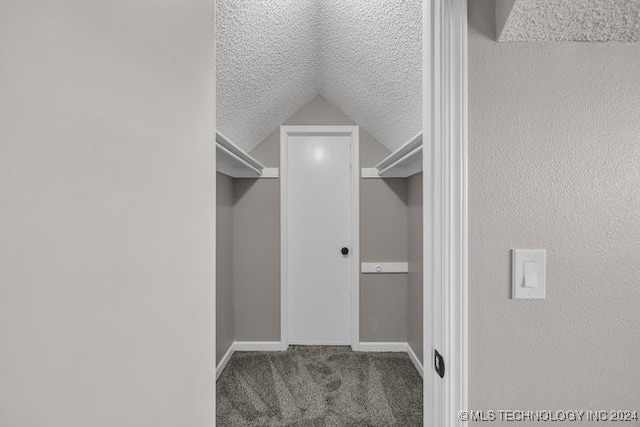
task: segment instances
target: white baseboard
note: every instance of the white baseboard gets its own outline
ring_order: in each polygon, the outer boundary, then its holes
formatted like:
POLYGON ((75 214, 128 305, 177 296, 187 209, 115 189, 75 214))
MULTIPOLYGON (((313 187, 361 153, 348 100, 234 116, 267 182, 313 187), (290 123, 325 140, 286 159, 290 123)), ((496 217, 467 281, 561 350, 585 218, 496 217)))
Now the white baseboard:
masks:
POLYGON ((283 351, 287 349, 282 347, 281 341, 234 341, 216 367, 216 380, 217 380, 225 368, 234 352, 253 351, 283 351))
POLYGON ((358 351, 365 352, 407 352, 407 343, 403 342, 360 342, 358 351))
POLYGON ((282 345, 280 341, 235 341, 234 344, 234 351, 281 351, 285 350, 282 345))
POLYGON ((424 377, 424 370, 422 365, 410 345, 405 342, 361 342, 357 351, 368 352, 400 352, 407 353, 409 357, 421 376, 424 377))
POLYGON ((234 344, 236 344, 232 342, 227 351, 216 367, 216 380, 217 380, 225 368, 231 357, 234 352, 234 344))
POLYGON ((407 343, 407 352, 414 365, 422 377, 424 377, 424 369, 422 364, 413 350, 411 346, 407 343))
POLYGON ((347 346, 351 346, 351 343, 340 342, 336 341, 314 341, 306 342, 302 341, 299 341, 295 342, 290 342, 290 345, 297 346, 347 346))

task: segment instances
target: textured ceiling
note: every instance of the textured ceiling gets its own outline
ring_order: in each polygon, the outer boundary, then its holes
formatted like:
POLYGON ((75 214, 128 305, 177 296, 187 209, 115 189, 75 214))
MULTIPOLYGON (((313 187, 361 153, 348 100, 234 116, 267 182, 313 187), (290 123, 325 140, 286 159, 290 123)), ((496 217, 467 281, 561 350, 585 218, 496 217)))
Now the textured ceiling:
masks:
POLYGON ((317 77, 318 19, 316 0, 217 0, 216 5, 216 115, 217 129, 241 148, 250 151, 276 128, 318 93, 317 77))
POLYGON ((318 80, 321 94, 346 113, 380 142, 392 150, 402 145, 422 129, 422 39, 421 0, 393 0, 344 1, 326 0, 321 2, 321 41, 319 53, 320 64, 318 80))
POLYGON ((346 113, 374 137, 393 151, 421 130, 421 0, 375 0, 363 1, 309 0, 218 0, 216 19, 217 126, 219 131, 245 150, 250 151, 287 119, 316 95, 321 94, 346 113))
POLYGON ((496 11, 498 41, 508 42, 513 41, 568 41, 601 42, 615 41, 626 42, 640 42, 640 0, 497 0, 496 11))

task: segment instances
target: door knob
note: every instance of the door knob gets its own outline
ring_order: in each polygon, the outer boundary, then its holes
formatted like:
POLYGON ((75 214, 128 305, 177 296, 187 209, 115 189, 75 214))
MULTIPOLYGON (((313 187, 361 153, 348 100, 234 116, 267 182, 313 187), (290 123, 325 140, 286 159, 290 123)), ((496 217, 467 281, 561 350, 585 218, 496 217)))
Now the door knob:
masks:
POLYGON ((346 247, 342 247, 341 252, 341 253, 343 256, 347 256, 349 252, 349 249, 346 247))

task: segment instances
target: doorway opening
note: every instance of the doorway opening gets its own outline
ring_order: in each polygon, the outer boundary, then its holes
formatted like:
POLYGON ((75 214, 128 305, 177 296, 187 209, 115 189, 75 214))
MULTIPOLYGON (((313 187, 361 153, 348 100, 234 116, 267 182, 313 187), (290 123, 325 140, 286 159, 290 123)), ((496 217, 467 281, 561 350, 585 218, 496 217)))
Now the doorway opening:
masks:
MULTIPOLYGON (((314 66, 316 60, 297 55, 304 50, 323 58, 339 58, 351 68, 389 46, 379 43, 366 53, 361 49, 345 49, 358 57, 344 57, 325 46, 318 48, 314 43, 332 40, 336 48, 355 40, 355 33, 368 34, 370 22, 354 19, 360 26, 342 25, 343 34, 333 24, 322 27, 306 20, 312 15, 328 17, 327 12, 338 3, 316 0, 274 5, 279 11, 262 11, 263 6, 217 0, 218 10, 222 6, 231 18, 215 29, 221 29, 246 50, 239 54, 223 42, 217 41, 217 51, 227 55, 227 66, 217 67, 218 85, 226 90, 228 98, 218 106, 219 139, 230 143, 219 145, 218 157, 229 163, 218 171, 228 171, 227 178, 221 179, 230 190, 227 229, 231 229, 230 273, 223 281, 218 273, 217 297, 228 302, 227 308, 218 309, 218 335, 226 337, 218 352, 219 375, 235 352, 259 352, 282 351, 292 344, 350 343, 353 349, 361 351, 409 353, 408 337, 390 340, 382 338, 396 332, 392 326, 404 322, 388 304, 376 306, 375 297, 363 303, 365 293, 392 298, 402 293, 401 288, 384 289, 412 270, 408 257, 363 259, 363 253, 370 245, 363 243, 357 260, 353 251, 353 240, 336 246, 352 251, 360 280, 365 274, 372 286, 360 286, 358 298, 350 295, 350 333, 348 338, 305 340, 304 336, 291 339, 290 318, 284 319, 291 302, 283 287, 290 272, 280 256, 285 234, 281 208, 282 184, 287 173, 278 142, 282 136, 279 126, 347 126, 360 125, 359 133, 368 137, 385 118, 362 119, 358 112, 376 109, 353 107, 370 96, 341 96, 351 85, 364 95, 383 94, 379 105, 393 105, 385 111, 399 115, 401 122, 412 111, 418 111, 420 135, 419 144, 413 130, 398 141, 386 142, 386 153, 363 161, 358 170, 358 182, 390 182, 395 162, 411 161, 394 170, 410 170, 420 164, 423 201, 422 284, 419 354, 411 359, 424 379, 425 425, 444 426, 465 424, 456 418, 457 410, 467 409, 466 316, 466 2, 461 0, 417 2, 422 12, 420 70, 421 104, 418 108, 394 108, 395 97, 382 91, 403 79, 391 79, 391 84, 377 81, 377 86, 366 88, 367 78, 373 81, 386 73, 343 71, 343 86, 332 87, 326 75, 343 64, 333 64, 330 69, 314 66), (251 41, 250 34, 256 28, 242 28, 260 21, 261 16, 277 17, 275 26, 262 26, 268 35, 257 43, 273 43, 285 36, 275 52, 282 52, 291 46, 304 47, 291 56, 291 62, 284 63, 278 58, 269 59, 268 50, 251 41), (241 79, 252 74, 251 61, 237 62, 251 53, 259 52, 257 68, 280 77, 272 82, 263 75, 243 87, 241 79), (310 24, 321 36, 297 37, 286 34, 287 28, 300 28, 310 24), (273 104, 279 119, 258 110, 253 120, 245 121, 266 98, 273 104), (316 107, 328 100, 347 112, 349 116, 316 107), (280 19, 284 9, 297 13, 295 19, 280 19), (301 79, 290 77, 287 66, 300 71, 301 79), (279 130, 263 134, 275 119, 279 130), (363 340, 364 325, 369 328, 371 338, 363 340), (287 103, 296 96, 301 96, 298 106, 287 103), (236 108, 234 112, 225 111, 224 102, 236 108), (250 20, 240 15, 253 8, 250 20), (234 286, 221 291, 224 280, 234 286), (376 163, 388 155, 387 164, 376 163), (230 330, 219 332, 231 322, 230 330)), ((390 184, 389 189, 402 199, 402 190, 390 184)), ((384 141, 384 134, 378 126, 377 137, 384 141)), ((270 359, 271 373, 279 362, 270 359)), ((401 8, 414 2, 403 2, 393 8, 401 8)), ((393 50, 384 57, 399 56, 393 50)))

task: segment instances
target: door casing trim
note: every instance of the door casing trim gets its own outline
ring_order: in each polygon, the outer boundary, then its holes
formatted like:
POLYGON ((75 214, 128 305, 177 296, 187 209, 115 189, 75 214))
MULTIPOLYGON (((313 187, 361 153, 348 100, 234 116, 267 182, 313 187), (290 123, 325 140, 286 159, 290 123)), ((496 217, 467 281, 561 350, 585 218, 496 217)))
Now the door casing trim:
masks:
POLYGON ((424 254, 424 350, 424 425, 430 427, 468 426, 468 422, 460 419, 460 411, 468 411, 468 137, 468 43, 467 0, 433 0, 423 2, 423 146, 424 254), (443 357, 446 368, 444 379, 435 374, 433 365, 436 348, 443 357))

